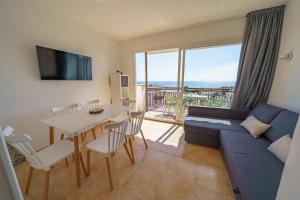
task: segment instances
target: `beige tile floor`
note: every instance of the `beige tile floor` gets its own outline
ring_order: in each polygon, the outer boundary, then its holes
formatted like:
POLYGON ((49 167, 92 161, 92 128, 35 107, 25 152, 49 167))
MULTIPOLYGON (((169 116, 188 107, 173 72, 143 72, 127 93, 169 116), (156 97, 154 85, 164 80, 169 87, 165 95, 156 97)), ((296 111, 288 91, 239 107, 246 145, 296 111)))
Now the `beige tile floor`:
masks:
MULTIPOLYGON (((104 157, 95 153, 91 153, 91 169, 89 178, 82 175, 82 186, 78 188, 75 181, 75 165, 70 157, 70 164, 67 168, 64 162, 59 163, 51 172, 50 176, 49 199, 53 199, 57 200, 64 199, 76 200, 82 199, 141 200, 183 200, 202 199, 206 200, 215 199, 233 199, 226 170, 220 153, 218 150, 191 144, 187 144, 184 140, 183 126, 145 120, 143 124, 144 133, 149 146, 146 151, 141 136, 137 136, 134 144, 136 159, 136 163, 132 166, 123 148, 116 152, 111 161, 114 190, 110 192, 109 188, 108 177, 104 157)), ((43 172, 34 171, 31 187, 28 195, 25 195, 25 199, 42 199, 43 186, 45 177, 43 172)), ((23 192, 24 190, 29 169, 29 165, 24 162, 17 166, 16 171, 23 192)), ((83 154, 85 158, 85 151, 83 148, 83 154)))

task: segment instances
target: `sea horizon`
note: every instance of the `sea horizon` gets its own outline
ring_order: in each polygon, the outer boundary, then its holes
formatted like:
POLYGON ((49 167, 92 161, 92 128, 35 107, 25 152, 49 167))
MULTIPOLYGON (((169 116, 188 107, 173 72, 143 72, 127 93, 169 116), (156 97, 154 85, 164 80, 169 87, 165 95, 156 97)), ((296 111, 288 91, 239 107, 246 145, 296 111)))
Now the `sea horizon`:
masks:
MULTIPOLYGON (((230 87, 234 87, 235 85, 235 81, 185 81, 184 83, 184 87, 193 88, 213 88, 230 87)), ((177 87, 177 81, 150 81, 149 80, 148 85, 155 86, 172 87, 177 87)), ((137 81, 137 84, 139 85, 143 85, 146 83, 143 81, 137 81)))

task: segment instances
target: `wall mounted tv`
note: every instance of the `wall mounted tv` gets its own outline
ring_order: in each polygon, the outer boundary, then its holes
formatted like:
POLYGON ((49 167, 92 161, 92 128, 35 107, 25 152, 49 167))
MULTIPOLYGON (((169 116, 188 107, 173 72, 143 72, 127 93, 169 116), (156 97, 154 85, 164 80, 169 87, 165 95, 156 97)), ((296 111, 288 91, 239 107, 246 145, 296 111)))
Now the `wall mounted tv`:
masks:
POLYGON ((48 48, 39 46, 36 46, 39 68, 42 81, 43 80, 92 80, 92 61, 91 57, 76 54, 48 48))

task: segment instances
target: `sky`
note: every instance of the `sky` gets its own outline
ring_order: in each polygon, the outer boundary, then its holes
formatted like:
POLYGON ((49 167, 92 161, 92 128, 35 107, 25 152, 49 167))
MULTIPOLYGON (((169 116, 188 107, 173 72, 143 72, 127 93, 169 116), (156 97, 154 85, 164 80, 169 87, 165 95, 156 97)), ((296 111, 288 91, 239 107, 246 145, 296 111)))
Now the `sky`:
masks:
MULTIPOLYGON (((194 49, 186 50, 185 65, 185 81, 235 81, 237 73, 241 46, 239 43, 234 45, 230 45, 214 47, 194 49)), ((178 59, 178 52, 169 52, 165 53, 148 54, 148 81, 177 81, 178 59)), ((144 53, 136 53, 136 65, 137 81, 144 81, 145 77, 144 53)))

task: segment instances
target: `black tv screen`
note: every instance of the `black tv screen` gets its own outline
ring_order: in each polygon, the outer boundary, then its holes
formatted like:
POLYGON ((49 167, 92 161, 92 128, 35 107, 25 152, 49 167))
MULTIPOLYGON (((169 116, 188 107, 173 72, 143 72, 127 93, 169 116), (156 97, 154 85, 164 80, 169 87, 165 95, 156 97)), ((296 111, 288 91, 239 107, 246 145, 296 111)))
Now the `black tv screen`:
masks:
POLYGON ((92 61, 91 57, 76 54, 48 48, 39 46, 36 46, 39 68, 42 81, 43 80, 92 80, 92 61))

